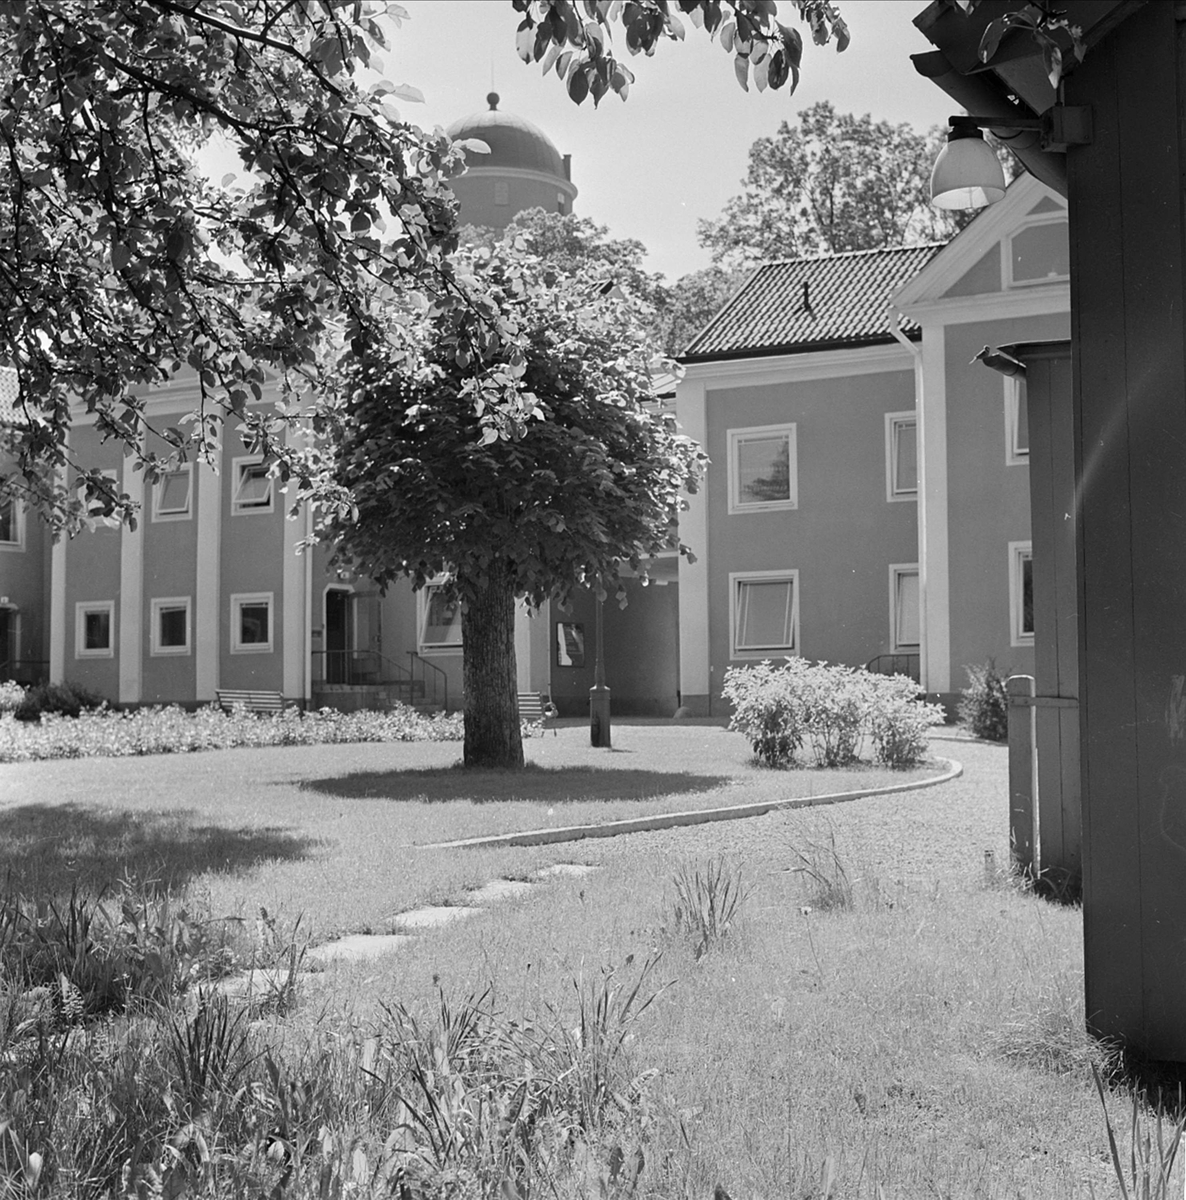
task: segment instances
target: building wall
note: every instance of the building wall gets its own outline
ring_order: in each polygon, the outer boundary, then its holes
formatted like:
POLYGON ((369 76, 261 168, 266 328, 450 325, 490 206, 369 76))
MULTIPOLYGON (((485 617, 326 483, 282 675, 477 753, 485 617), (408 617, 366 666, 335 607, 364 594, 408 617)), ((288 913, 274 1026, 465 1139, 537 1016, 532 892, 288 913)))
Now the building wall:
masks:
POLYGON ((530 208, 539 207, 548 212, 564 214, 571 212, 575 189, 571 184, 540 172, 508 168, 471 167, 465 174, 450 181, 450 187, 461 205, 461 222, 499 230, 504 229, 516 214, 530 208))
MULTIPOLYGON (((51 549, 47 530, 36 517, 23 510, 18 514, 19 543, 11 545, 0 543, 0 607, 9 613, 9 620, 16 623, 15 658, 21 666, 16 670, 21 679, 31 679, 34 671, 44 671, 48 658, 47 580, 51 549)), ((0 646, 0 657, 4 656, 9 647, 0 646)))
MULTIPOLYGON (((733 656, 730 604, 733 574, 769 571, 797 571, 799 653, 811 659, 859 665, 894 648, 890 617, 890 565, 915 563, 917 551, 915 502, 887 499, 886 414, 914 410, 914 377, 906 351, 896 351, 904 369, 723 387, 721 380, 705 385, 705 445, 712 463, 706 481, 706 547, 692 546, 708 563, 707 587, 710 712, 728 711, 719 694, 727 668, 759 660, 762 655, 733 656), (797 508, 787 511, 729 513, 729 431, 789 424, 796 425, 797 508)), ((704 705, 692 698, 691 680, 683 681, 685 700, 695 709, 704 705)))
POLYGON ((950 643, 954 690, 966 684, 965 666, 992 659, 1003 673, 1034 674, 1034 645, 1015 645, 1011 629, 1010 544, 1030 542, 1029 464, 1009 462, 1006 421, 1008 378, 971 360, 986 344, 994 347, 1015 342, 1052 340, 1067 336, 1068 318, 1059 314, 953 325, 946 328, 945 347, 948 404, 947 421, 948 491, 950 643))

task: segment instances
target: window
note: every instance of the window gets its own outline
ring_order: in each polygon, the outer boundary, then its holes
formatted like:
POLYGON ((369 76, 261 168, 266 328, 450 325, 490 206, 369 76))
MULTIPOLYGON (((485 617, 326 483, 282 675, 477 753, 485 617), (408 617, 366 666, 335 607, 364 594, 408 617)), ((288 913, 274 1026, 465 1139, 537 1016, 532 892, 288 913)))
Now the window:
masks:
POLYGON ((154 486, 153 497, 153 520, 179 520, 191 518, 192 473, 190 464, 186 464, 174 470, 166 472, 154 486))
POLYGON ((1011 542, 1009 546, 1009 574, 1011 629, 1011 645, 1016 646, 1032 646, 1034 642, 1034 618, 1031 542, 1011 542))
POLYGON ((794 654, 798 652, 798 571, 760 572, 730 576, 730 616, 732 635, 731 655, 735 658, 794 654))
POLYGON ((1060 212, 1045 219, 1037 219, 1012 235, 1007 241, 1006 262, 1006 281, 1010 287, 1065 281, 1069 279, 1069 247, 1068 228, 1065 214, 1060 212))
POLYGON ((1006 461, 1008 465, 1029 464, 1029 438, 1028 407, 1025 377, 1005 377, 1005 388, 1006 461))
POLYGON ((24 512, 14 497, 0 498, 0 550, 23 549, 24 539, 24 512))
POLYGON ((797 448, 796 425, 790 424, 728 431, 729 471, 729 513, 793 509, 797 507, 797 448))
POLYGON ((274 511, 273 492, 273 479, 268 473, 268 468, 257 458, 234 460, 234 491, 231 512, 236 515, 274 511))
POLYGON ((237 594, 231 596, 231 653, 268 653, 273 651, 273 592, 263 593, 237 594))
POLYGON ((113 635, 114 601, 99 601, 95 602, 80 602, 76 604, 75 658, 109 658, 113 656, 113 635))
POLYGON ((895 564, 890 566, 890 590, 891 634, 894 651, 916 651, 920 644, 920 600, 919 569, 917 564, 895 564))
POLYGON ((917 420, 914 412, 887 413, 885 419, 886 437, 887 501, 917 500, 918 487, 917 420))
POLYGON ((420 594, 420 646, 422 650, 449 651, 460 650, 462 643, 460 600, 446 598, 444 581, 429 583, 420 594))
POLYGON ((191 651, 191 606, 189 597, 154 598, 151 602, 151 654, 156 655, 188 655, 191 651))

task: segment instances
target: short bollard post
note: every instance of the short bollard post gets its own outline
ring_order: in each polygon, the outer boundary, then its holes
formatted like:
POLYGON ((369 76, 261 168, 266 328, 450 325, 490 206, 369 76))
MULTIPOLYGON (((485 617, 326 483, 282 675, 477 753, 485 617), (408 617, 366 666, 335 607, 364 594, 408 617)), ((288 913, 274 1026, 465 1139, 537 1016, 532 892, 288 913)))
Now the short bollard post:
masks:
POLYGON ((590 736, 591 746, 601 748, 611 748, 610 689, 605 685, 603 653, 603 601, 599 598, 596 603, 595 618, 595 656, 594 685, 590 690, 590 736))
POLYGON ((1010 840, 1013 862, 1017 871, 1032 878, 1035 870, 1035 851, 1037 840, 1035 823, 1034 704, 1035 684, 1033 676, 1015 675, 1007 679, 1010 840))

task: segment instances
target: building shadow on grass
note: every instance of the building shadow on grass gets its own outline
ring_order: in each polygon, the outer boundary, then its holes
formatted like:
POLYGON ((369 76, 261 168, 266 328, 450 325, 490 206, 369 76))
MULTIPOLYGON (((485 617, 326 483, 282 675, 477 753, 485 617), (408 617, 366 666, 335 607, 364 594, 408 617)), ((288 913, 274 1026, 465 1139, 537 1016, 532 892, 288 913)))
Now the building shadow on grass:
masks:
POLYGON ((729 776, 698 775, 686 772, 585 767, 533 768, 520 771, 487 771, 453 768, 427 768, 411 770, 368 771, 302 782, 301 788, 337 798, 381 798, 396 801, 439 802, 465 800, 477 803, 511 801, 545 801, 550 804, 581 801, 646 799, 660 796, 703 793, 731 783, 729 776))
POLYGON ((126 811, 77 805, 26 804, 0 810, 0 893, 46 896, 68 892, 74 885, 96 891, 126 879, 155 894, 183 887, 192 879, 208 872, 231 874, 246 871, 263 860, 296 860, 313 855, 317 841, 279 828, 231 827, 195 823, 195 814, 184 810, 126 811))

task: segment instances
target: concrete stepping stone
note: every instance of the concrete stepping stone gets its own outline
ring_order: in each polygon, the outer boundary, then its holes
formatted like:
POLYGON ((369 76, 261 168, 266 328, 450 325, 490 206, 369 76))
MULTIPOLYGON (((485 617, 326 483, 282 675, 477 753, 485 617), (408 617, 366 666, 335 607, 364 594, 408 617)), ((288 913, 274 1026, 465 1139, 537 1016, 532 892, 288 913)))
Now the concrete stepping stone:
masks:
POLYGON ((533 878, 541 880, 558 877, 583 877, 597 870, 597 866, 578 863, 556 863, 538 870, 533 874, 533 878))
POLYGON ((466 893, 466 902, 480 906, 488 906, 502 900, 517 898, 531 891, 535 886, 532 882, 504 879, 497 879, 466 893))
POLYGON ((422 930, 439 927, 454 920, 467 917, 481 911, 479 908, 466 906, 443 906, 429 906, 397 914, 393 920, 402 929, 422 930))
POLYGON ((310 948, 306 954, 306 959, 323 964, 335 960, 362 960, 375 958, 398 949, 413 939, 409 934, 354 934, 310 948))

